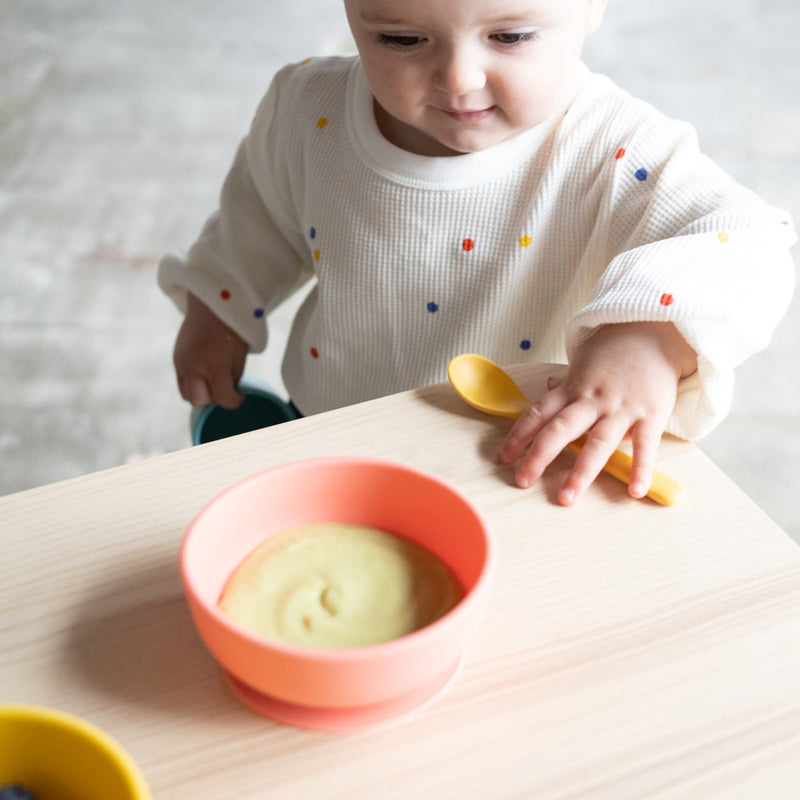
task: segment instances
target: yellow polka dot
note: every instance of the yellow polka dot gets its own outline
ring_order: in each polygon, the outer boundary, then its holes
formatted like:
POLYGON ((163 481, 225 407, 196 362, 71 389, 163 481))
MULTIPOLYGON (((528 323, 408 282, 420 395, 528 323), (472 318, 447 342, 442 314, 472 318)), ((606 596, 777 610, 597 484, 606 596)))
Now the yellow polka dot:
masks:
POLYGON ((321 117, 317 122, 317 126, 321 129, 325 128, 326 127, 328 123, 328 119, 325 117, 321 117))
POLYGON ((520 245, 523 247, 529 247, 532 242, 531 236, 525 235, 520 238, 520 245))
POLYGON ((729 237, 727 233, 722 232, 718 234, 718 239, 720 243, 725 243, 729 241, 729 237))
POLYGON ((314 257, 315 261, 319 261, 321 256, 321 253, 319 249, 318 249, 314 251, 314 257))

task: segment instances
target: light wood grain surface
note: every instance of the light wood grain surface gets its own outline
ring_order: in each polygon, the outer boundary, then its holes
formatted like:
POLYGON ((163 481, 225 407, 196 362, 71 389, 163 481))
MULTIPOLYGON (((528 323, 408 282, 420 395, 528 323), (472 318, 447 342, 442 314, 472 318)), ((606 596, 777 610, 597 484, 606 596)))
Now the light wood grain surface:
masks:
MULTIPOLYGON (((629 499, 619 482, 604 474, 576 508, 558 507, 554 494, 573 456, 564 453, 536 488, 522 492, 490 458, 511 423, 470 410, 446 384, 379 400, 89 476, 0 498, 0 701, 43 704, 81 715, 113 734, 139 762, 157 800, 240 798, 505 798, 607 800, 650 798, 800 798, 800 549, 690 443, 663 441, 658 468, 685 482, 688 494, 673 508, 629 499), (447 480, 465 492, 485 514, 497 543, 498 562, 489 606, 453 685, 429 706, 391 725, 351 734, 309 733, 278 725, 254 714, 236 699, 194 631, 179 583, 177 555, 184 530, 203 505, 239 478, 287 461, 326 455, 359 455, 403 461, 447 480)), ((531 397, 541 392, 548 370, 528 367, 512 370, 531 397)))

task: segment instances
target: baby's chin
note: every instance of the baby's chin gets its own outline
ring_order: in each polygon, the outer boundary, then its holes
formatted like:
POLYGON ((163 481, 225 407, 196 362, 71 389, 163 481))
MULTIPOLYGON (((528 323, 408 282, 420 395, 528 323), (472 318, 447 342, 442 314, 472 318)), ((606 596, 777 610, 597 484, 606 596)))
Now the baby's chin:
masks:
POLYGON ((516 129, 499 127, 493 129, 468 131, 449 135, 445 134, 432 139, 438 152, 432 152, 427 155, 437 155, 450 156, 465 155, 488 151, 526 133, 537 126, 532 124, 530 127, 516 129))
POLYGON ((473 154, 490 150, 514 136, 508 136, 488 137, 475 142, 463 141, 448 143, 446 140, 442 141, 437 140, 437 145, 441 152, 436 155, 453 157, 473 154))
POLYGON ((488 150, 512 137, 500 135, 471 134, 473 135, 450 137, 445 136, 437 137, 426 135, 428 142, 425 152, 416 151, 422 155, 444 157, 452 157, 472 154, 488 150))

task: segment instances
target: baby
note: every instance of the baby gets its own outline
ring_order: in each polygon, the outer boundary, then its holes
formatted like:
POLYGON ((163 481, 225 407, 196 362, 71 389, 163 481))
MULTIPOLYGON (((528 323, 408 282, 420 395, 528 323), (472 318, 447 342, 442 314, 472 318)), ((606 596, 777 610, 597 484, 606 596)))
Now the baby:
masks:
POLYGON ((558 494, 565 506, 578 501, 623 437, 630 436, 634 458, 629 494, 642 498, 649 486, 662 432, 697 439, 720 421, 731 406, 734 367, 765 345, 788 305, 794 281, 789 248, 796 238, 789 217, 737 184, 699 152, 693 128, 665 117, 586 68, 579 58, 584 40, 602 22, 604 0, 344 0, 358 57, 317 59, 284 68, 271 83, 222 189, 220 206, 184 260, 169 255, 160 264, 159 283, 186 314, 174 350, 180 394, 192 404, 238 405, 236 387, 248 353, 266 347, 266 317, 308 279, 315 282, 293 323, 283 363, 284 383, 300 412, 309 414, 444 380, 449 358, 468 350, 501 362, 568 362, 569 370, 513 427, 497 455, 499 463, 516 462, 517 485, 530 487, 567 443, 588 431, 588 439, 558 494))

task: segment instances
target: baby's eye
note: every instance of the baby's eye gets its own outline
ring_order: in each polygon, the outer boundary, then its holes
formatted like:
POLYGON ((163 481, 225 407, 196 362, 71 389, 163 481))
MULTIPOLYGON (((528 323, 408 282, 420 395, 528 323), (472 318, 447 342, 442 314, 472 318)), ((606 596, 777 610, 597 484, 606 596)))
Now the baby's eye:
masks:
POLYGON ((423 41, 422 37, 410 35, 398 35, 380 34, 378 38, 380 44, 399 49, 411 48, 417 45, 423 41))
POLYGON ((502 45, 513 46, 536 39, 539 35, 537 31, 529 31, 527 32, 511 32, 492 34, 490 38, 502 45))

